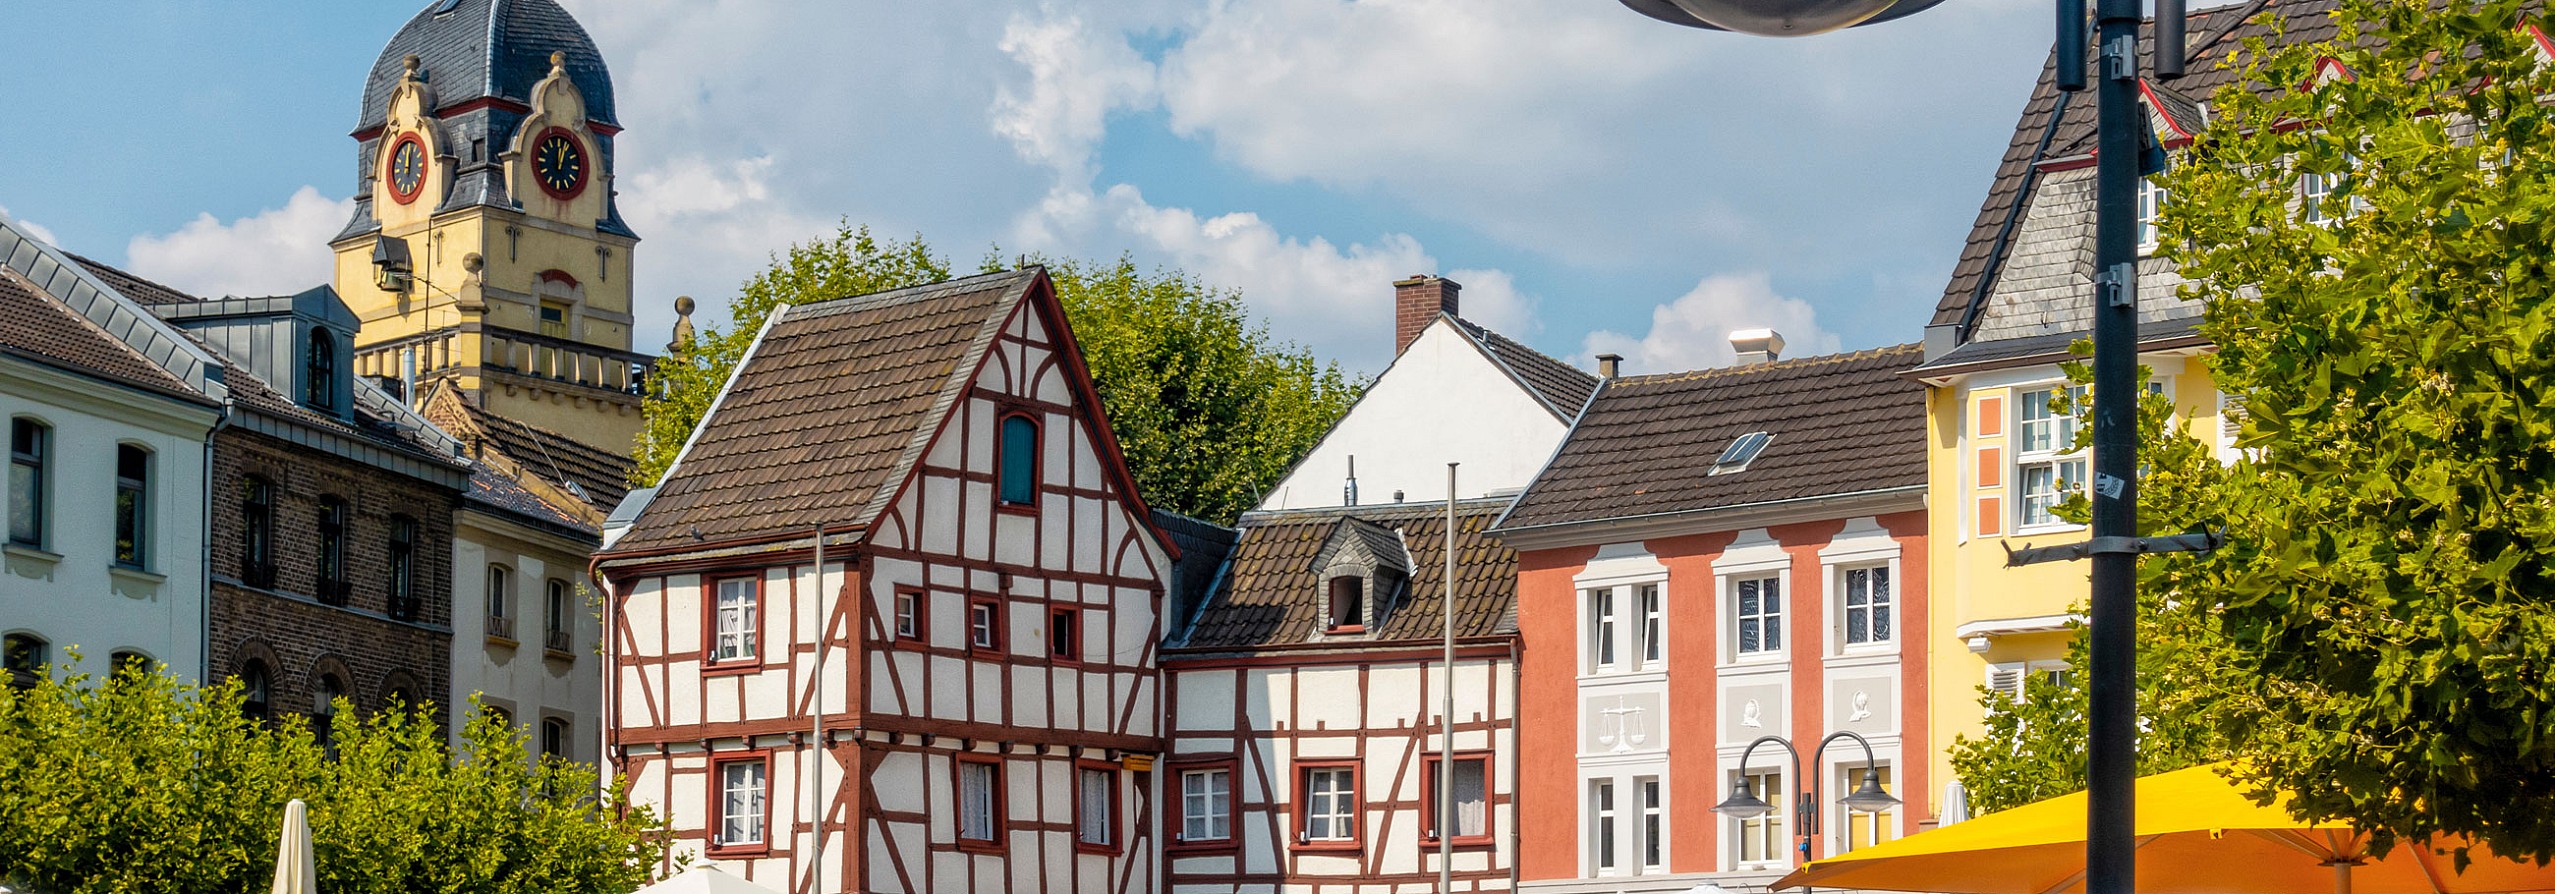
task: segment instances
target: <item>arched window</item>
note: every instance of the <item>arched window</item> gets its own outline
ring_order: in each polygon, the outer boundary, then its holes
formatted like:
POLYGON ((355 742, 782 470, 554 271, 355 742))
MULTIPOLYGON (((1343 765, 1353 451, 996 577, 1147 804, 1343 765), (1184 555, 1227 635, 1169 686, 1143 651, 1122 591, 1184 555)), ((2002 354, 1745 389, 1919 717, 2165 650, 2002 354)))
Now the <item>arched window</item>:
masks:
POLYGON ((311 714, 311 728, 318 743, 334 757, 333 720, 337 713, 336 700, 343 697, 346 691, 344 683, 334 674, 320 674, 317 687, 313 694, 313 706, 311 714))
POLYGON ((243 581, 253 587, 272 588, 275 582, 275 568, 273 550, 274 489, 270 482, 261 477, 250 476, 245 479, 242 509, 243 533, 241 574, 243 581))
POLYGON ((571 588, 566 581, 554 578, 547 582, 545 606, 545 646, 549 651, 568 652, 572 646, 571 588))
POLYGON ((134 649, 121 649, 110 652, 110 673, 116 676, 135 675, 149 673, 153 670, 153 660, 146 654, 134 649))
POLYGON ((1017 505, 1035 504, 1038 485, 1037 475, 1039 431, 1037 423, 1026 415, 1014 414, 1003 417, 1000 427, 1000 450, 997 484, 1000 503, 1017 505))
POLYGON ((149 493, 151 454, 146 448, 132 444, 119 444, 117 451, 117 469, 115 507, 115 565, 138 569, 146 568, 148 551, 147 537, 150 519, 149 493))
POLYGON ((1363 627, 1364 591, 1364 578, 1354 575, 1340 575, 1330 579, 1328 586, 1330 610, 1330 625, 1333 630, 1342 630, 1363 627))
POLYGON ((308 408, 332 414, 336 412, 335 391, 335 340, 325 328, 314 328, 311 333, 305 359, 305 404, 308 408))
POLYGON ((387 566, 388 577, 386 584, 389 612, 393 618, 412 621, 419 614, 415 591, 415 555, 417 535, 417 520, 403 515, 396 515, 391 518, 387 566))
POLYGON ((541 722, 541 735, 540 740, 541 752, 544 757, 569 760, 568 722, 564 719, 555 717, 545 717, 541 722))
POLYGON ((0 639, 0 669, 9 675, 11 685, 23 688, 33 687, 45 672, 49 659, 49 643, 34 633, 11 633, 0 639))
POLYGON ((323 602, 340 605, 345 604, 351 590, 346 571, 347 507, 343 500, 333 495, 321 498, 317 521, 319 544, 317 592, 323 602))
POLYGON ((262 660, 252 658, 244 663, 239 674, 243 715, 252 720, 263 721, 271 718, 272 679, 270 670, 262 660))
POLYGON ((10 462, 8 482, 9 543, 40 549, 45 544, 48 501, 46 491, 51 429, 43 423, 29 418, 19 417, 11 420, 10 462))

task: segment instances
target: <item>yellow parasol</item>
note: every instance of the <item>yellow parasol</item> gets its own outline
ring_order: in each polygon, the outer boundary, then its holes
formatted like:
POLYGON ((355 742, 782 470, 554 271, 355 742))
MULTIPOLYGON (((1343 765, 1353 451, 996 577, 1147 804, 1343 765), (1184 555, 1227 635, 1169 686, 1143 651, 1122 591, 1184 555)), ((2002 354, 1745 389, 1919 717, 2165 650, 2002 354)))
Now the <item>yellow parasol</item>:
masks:
MULTIPOLYGON (((2338 823, 2306 823, 2288 813, 2284 797, 2267 806, 2255 803, 2226 779, 2219 764, 2143 777, 2136 782, 2136 891, 2142 894, 2301 894, 2329 889, 2338 894, 2516 894, 2555 891, 2555 868, 2496 856, 2480 844, 2471 845, 2472 863, 2461 873, 2450 854, 2465 838, 2400 843, 2383 858, 2368 856, 2365 837, 2338 823)), ((1938 892, 1942 894, 2081 894, 2084 888, 2087 799, 2080 793, 2046 800, 1812 862, 1773 884, 1772 888, 1809 887, 1938 892)))

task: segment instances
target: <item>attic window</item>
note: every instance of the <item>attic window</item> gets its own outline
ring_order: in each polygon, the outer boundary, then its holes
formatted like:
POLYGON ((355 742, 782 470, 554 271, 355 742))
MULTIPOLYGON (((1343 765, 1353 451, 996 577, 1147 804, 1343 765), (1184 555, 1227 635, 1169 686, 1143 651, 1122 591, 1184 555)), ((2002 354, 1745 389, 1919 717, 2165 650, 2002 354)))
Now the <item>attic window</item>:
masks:
POLYGON ((1341 575, 1331 578, 1328 585, 1329 603, 1329 628, 1331 632, 1355 632, 1363 629, 1364 578, 1354 575, 1341 575))
POLYGON ((312 330, 305 359, 305 406, 311 409, 331 413, 336 412, 335 383, 335 341, 326 329, 316 329, 312 330))
POLYGON ((450 13, 456 10, 463 0, 442 0, 432 11, 432 15, 438 16, 450 13))
POLYGON ((1742 471, 1757 457, 1770 442, 1771 436, 1768 432, 1758 431, 1742 435, 1732 441, 1719 456, 1708 471, 1707 476, 1736 473, 1742 471))

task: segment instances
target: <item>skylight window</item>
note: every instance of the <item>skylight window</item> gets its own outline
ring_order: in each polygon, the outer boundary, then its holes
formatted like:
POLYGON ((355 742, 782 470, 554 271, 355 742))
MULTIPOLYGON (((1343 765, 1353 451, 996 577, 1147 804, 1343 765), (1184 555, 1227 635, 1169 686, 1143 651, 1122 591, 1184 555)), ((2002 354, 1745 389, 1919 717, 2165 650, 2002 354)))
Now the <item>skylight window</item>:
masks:
POLYGON ((1718 457, 1708 472, 1707 477, 1741 472, 1757 457, 1770 442, 1770 433, 1759 431, 1742 435, 1732 441, 1718 457))
POLYGON ((441 15, 451 13, 461 4, 462 0, 444 0, 434 8, 432 12, 433 15, 441 15))

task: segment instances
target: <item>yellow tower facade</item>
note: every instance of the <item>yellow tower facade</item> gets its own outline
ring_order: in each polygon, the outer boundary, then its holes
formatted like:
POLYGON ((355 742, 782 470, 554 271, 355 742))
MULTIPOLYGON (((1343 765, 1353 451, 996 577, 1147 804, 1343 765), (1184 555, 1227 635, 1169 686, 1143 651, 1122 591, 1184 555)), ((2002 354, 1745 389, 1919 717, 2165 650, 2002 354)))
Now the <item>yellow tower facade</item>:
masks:
POLYGON ((447 383, 483 412, 546 429, 613 453, 627 454, 642 426, 640 398, 650 357, 633 351, 632 252, 639 238, 620 220, 613 195, 612 138, 616 133, 608 71, 584 31, 550 0, 441 0, 411 21, 386 47, 369 80, 359 129, 359 180, 354 218, 333 241, 336 289, 362 321, 356 349, 357 374, 401 382, 412 400, 432 384, 447 383))

